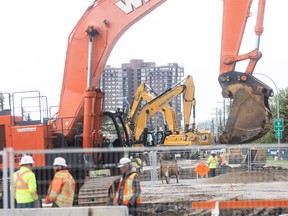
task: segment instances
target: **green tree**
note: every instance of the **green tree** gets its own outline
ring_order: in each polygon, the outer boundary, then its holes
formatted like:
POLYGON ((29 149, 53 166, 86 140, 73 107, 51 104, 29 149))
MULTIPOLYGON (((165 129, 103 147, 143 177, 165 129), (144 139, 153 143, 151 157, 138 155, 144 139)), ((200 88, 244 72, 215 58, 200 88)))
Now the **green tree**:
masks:
POLYGON ((3 110, 4 110, 4 103, 5 99, 3 94, 4 93, 0 92, 0 111, 3 110))
MULTIPOLYGON (((282 133, 282 137, 281 142, 288 142, 288 95, 288 87, 287 87, 283 89, 279 89, 279 93, 269 100, 269 102, 273 118, 274 119, 278 118, 277 117, 277 95, 279 98, 279 118, 283 118, 284 120, 284 130, 282 133)), ((272 127, 268 133, 264 136, 256 141, 258 143, 277 143, 278 141, 275 137, 275 132, 273 126, 272 127)))
POLYGON ((25 111, 23 107, 21 109, 23 121, 32 121, 31 114, 30 116, 30 112, 25 111))
POLYGON ((25 117, 24 115, 24 120, 27 121, 32 121, 32 119, 29 111, 25 117))

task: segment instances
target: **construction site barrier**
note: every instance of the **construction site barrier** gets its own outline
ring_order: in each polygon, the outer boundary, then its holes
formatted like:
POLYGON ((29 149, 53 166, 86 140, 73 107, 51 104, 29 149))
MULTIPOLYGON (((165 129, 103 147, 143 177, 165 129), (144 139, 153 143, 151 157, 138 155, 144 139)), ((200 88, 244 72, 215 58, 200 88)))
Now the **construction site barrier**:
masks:
POLYGON ((238 209, 243 208, 271 208, 288 207, 288 200, 241 200, 239 201, 218 201, 198 202, 192 202, 192 209, 214 209, 217 203, 218 203, 218 208, 221 209, 229 209, 234 208, 238 209))
MULTIPOLYGON (((118 152, 123 151, 125 156, 129 152, 148 152, 149 168, 145 171, 149 172, 150 168, 150 174, 145 180, 151 181, 158 181, 158 177, 157 168, 158 164, 157 160, 158 156, 164 152, 167 152, 176 150, 195 151, 199 149, 210 151, 211 149, 220 148, 214 146, 200 147, 192 146, 190 147, 159 147, 119 148, 86 149, 65 149, 61 148, 57 149, 39 150, 23 150, 3 149, 0 153, 0 159, 2 159, 3 175, 0 181, 0 188, 3 187, 0 191, 0 208, 4 208, 0 211, 0 215, 13 215, 13 211, 15 211, 15 215, 25 215, 23 210, 15 209, 14 191, 12 174, 18 169, 18 162, 14 160, 17 155, 31 154, 36 157, 43 154, 48 158, 54 159, 55 155, 63 155, 67 158, 74 158, 70 155, 81 153, 107 153, 108 157, 113 152, 118 152)), ((254 201, 251 200, 247 201, 227 201, 213 201, 201 206, 201 202, 192 202, 192 209, 200 208, 209 209, 216 209, 216 202, 218 205, 218 209, 222 209, 226 206, 226 208, 251 208, 284 207, 288 208, 288 201, 284 200, 275 200, 267 201, 259 200, 260 204, 255 207, 254 201)), ((39 172, 37 176, 37 182, 39 183, 38 194, 40 199, 45 199, 47 191, 45 187, 49 185, 53 176, 51 159, 50 163, 46 163, 44 168, 50 171, 48 174, 39 172)), ((116 209, 112 206, 104 206, 104 213, 98 213, 98 215, 123 215, 117 207, 116 209), (109 212, 106 214, 106 210, 109 212)), ((82 173, 78 172, 74 177, 80 187, 83 182, 83 178, 81 178, 82 173)), ((30 212, 29 215, 44 215, 42 214, 38 214, 38 211, 45 211, 45 216, 47 211, 44 207, 37 209, 33 209, 33 213, 30 212)), ((266 148, 271 150, 265 152, 276 152, 278 145, 267 145, 266 148)), ((86 208, 84 207, 73 207, 68 210, 69 213, 72 209, 71 215, 78 215, 74 212, 78 212, 77 208, 86 208)), ((281 153, 282 157, 287 150, 288 144, 283 144, 281 153)), ((192 169, 191 169, 187 175, 192 179, 192 173, 195 174, 192 169)), ((72 170, 74 167, 72 163, 68 163, 68 167, 72 170)), ((82 210, 81 215, 86 215, 86 211, 82 210)), ((54 208, 49 208, 48 212, 54 211, 54 208)), ((118 171, 117 164, 114 164, 118 171)), ((190 201, 188 204, 190 209, 190 201)), ((100 208, 95 211, 100 211, 100 208)), ((204 171, 201 168, 200 171, 204 171)), ((144 181, 144 178, 140 180, 144 181)))
POLYGON ((211 216, 219 216, 220 212, 220 209, 243 209, 254 208, 252 209, 259 208, 273 208, 288 207, 288 200, 241 200, 237 201, 218 201, 198 202, 192 202, 192 209, 212 209, 211 214, 211 216))
MULTIPOLYGON (((96 207, 81 207, 59 208, 46 208, 20 209, 8 210, 8 216, 29 216, 34 215, 49 216, 53 215, 62 216, 80 216, 78 215, 85 216, 109 216, 113 215, 122 216, 129 216, 128 209, 126 206, 98 206, 96 207)), ((4 211, 5 210, 0 210, 0 215, 3 215, 4 211)))

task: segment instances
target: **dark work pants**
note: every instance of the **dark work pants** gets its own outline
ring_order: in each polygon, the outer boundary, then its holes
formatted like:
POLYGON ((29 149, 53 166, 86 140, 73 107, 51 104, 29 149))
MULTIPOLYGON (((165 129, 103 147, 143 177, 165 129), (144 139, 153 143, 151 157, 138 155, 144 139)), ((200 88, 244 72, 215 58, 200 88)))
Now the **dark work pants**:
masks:
POLYGON ((129 203, 128 207, 129 211, 129 216, 131 215, 132 216, 140 216, 140 214, 139 209, 140 205, 135 203, 134 205, 130 205, 129 203))
POLYGON ((35 208, 35 202, 32 202, 28 203, 18 203, 16 204, 16 208, 35 208))
POLYGON ((210 175, 211 177, 215 177, 216 175, 216 168, 210 168, 210 175))
POLYGON ((52 207, 59 207, 54 201, 52 204, 52 207))
POLYGON ((221 165, 221 174, 225 174, 226 170, 226 165, 221 165))

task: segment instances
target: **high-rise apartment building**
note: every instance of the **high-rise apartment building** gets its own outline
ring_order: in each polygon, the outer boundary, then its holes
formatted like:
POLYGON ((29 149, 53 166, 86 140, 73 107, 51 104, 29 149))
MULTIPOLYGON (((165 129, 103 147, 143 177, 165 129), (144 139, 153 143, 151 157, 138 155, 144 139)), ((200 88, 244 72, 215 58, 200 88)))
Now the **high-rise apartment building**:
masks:
MULTIPOLYGON (((175 63, 170 63, 163 66, 156 66, 156 62, 145 62, 140 59, 134 59, 127 63, 123 63, 120 68, 115 68, 107 65, 100 80, 100 88, 105 93, 104 108, 106 110, 115 110, 118 108, 126 108, 132 103, 134 94, 139 85, 143 82, 153 89, 156 93, 160 94, 177 83, 184 79, 184 68, 175 63)), ((178 96, 175 100, 171 101, 170 105, 176 110, 177 119, 180 124, 182 120, 182 97, 178 96)), ((150 121, 150 128, 163 127, 164 125, 164 119, 161 113, 157 113, 150 121)))

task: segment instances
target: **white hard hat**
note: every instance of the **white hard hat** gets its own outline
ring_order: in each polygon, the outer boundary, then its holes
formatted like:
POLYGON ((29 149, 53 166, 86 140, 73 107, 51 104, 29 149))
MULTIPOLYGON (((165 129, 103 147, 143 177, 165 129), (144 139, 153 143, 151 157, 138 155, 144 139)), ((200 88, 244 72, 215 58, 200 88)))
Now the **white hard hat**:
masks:
POLYGON ((212 149, 211 154, 215 154, 217 153, 213 150, 212 149))
POLYGON ((18 164, 22 165, 29 164, 34 164, 34 161, 32 157, 28 155, 24 155, 21 159, 20 163, 18 164))
POLYGON ((121 158, 118 164, 118 168, 123 167, 131 163, 131 160, 129 158, 123 157, 125 158, 121 158))
POLYGON ((56 157, 58 158, 55 158, 53 165, 54 166, 58 166, 56 165, 61 166, 67 167, 66 160, 65 159, 61 157, 56 157))

